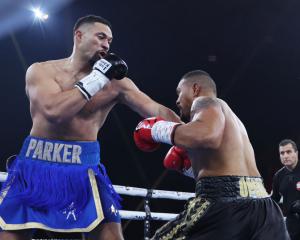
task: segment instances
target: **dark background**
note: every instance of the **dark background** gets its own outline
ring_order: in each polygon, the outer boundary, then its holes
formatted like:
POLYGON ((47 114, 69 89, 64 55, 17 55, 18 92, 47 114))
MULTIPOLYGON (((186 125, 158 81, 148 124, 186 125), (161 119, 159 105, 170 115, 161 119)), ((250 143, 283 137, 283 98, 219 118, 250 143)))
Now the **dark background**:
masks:
MULTIPOLYGON (((154 0, 150 1, 116 0, 103 1, 81 0, 74 1, 68 0, 34 1, 16 0, 0 0, 0 35, 1 123, 0 155, 1 161, 1 171, 5 171, 5 159, 12 154, 18 153, 23 140, 29 133, 31 126, 28 101, 25 95, 24 82, 25 69, 34 62, 68 57, 72 50, 72 27, 77 18, 89 14, 101 15, 111 21, 114 39, 111 50, 119 55, 129 64, 129 75, 140 89, 157 101, 177 111, 175 104, 176 96, 175 88, 182 75, 190 70, 201 69, 209 72, 217 83, 219 96, 225 100, 245 124, 256 154, 257 164, 269 191, 273 173, 281 167, 278 154, 278 142, 284 138, 290 138, 300 143, 298 104, 300 100, 299 92, 300 70, 299 66, 300 52, 300 2, 296 0, 229 0, 225 1, 209 0, 154 0), (49 19, 45 22, 34 21, 30 7, 36 4, 49 12, 49 19)), ((164 146, 156 153, 142 153, 135 146, 132 139, 132 132, 141 118, 125 106, 118 105, 112 111, 99 135, 102 146, 101 157, 114 184, 138 187, 165 189, 177 191, 194 191, 194 184, 192 180, 173 172, 165 172, 162 165, 162 160, 169 146, 164 146)), ((128 239, 141 239, 143 235, 143 222, 123 221, 124 236, 128 239)), ((152 211, 177 212, 183 207, 183 202, 156 200, 151 204, 152 211)), ((124 209, 138 210, 138 206, 143 200, 124 197, 124 209)), ((158 227, 162 223, 153 223, 152 230, 158 227)))

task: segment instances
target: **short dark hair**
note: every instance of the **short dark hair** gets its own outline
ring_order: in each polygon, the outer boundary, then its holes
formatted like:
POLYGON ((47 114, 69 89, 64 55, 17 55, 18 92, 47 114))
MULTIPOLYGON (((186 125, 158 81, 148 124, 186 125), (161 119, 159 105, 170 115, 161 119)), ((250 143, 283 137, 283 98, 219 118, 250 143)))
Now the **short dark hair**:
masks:
POLYGON ((82 25, 88 23, 86 24, 98 22, 108 26, 111 30, 112 26, 111 23, 107 20, 104 18, 100 16, 92 15, 88 15, 83 17, 82 17, 77 20, 75 24, 73 29, 73 33, 82 25))
POLYGON ((281 146, 286 146, 287 144, 291 144, 295 152, 299 151, 298 150, 296 143, 292 140, 290 139, 286 139, 282 140, 279 144, 279 148, 281 146))
POLYGON ((189 82, 194 83, 198 83, 205 87, 205 88, 210 89, 217 95, 217 91, 215 82, 214 81, 210 75, 205 71, 201 70, 193 70, 195 71, 191 71, 185 74, 185 75, 181 78, 186 80, 189 82))

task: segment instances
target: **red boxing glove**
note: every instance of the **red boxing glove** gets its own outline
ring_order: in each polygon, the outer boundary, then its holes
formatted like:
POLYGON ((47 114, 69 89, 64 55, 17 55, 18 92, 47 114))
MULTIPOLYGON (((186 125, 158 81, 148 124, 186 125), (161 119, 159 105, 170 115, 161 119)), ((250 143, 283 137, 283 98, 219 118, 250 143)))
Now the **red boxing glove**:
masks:
POLYGON ((154 141, 151 134, 151 130, 154 124, 159 121, 162 121, 163 119, 159 117, 151 117, 153 118, 149 118, 145 119, 138 124, 134 132, 134 140, 137 147, 141 150, 146 152, 150 152, 154 151, 158 149, 160 145, 160 143, 154 141))
POLYGON ((174 170, 178 171, 186 176, 193 178, 194 178, 194 175, 192 170, 190 158, 189 160, 186 150, 176 146, 173 146, 167 153, 163 162, 165 168, 174 170))
POLYGON ((160 145, 159 143, 165 143, 173 145, 173 135, 176 128, 180 123, 165 121, 162 118, 158 117, 151 117, 153 118, 148 118, 140 122, 137 126, 134 133, 134 139, 136 144, 141 150, 149 152, 156 150, 160 145))

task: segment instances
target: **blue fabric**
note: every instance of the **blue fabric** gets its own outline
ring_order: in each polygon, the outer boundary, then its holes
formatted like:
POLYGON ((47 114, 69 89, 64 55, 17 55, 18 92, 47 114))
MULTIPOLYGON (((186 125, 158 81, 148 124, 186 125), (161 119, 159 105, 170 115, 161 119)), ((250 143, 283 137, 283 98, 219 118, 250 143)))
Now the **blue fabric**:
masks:
POLYGON ((28 136, 25 140, 19 154, 19 158, 26 159, 30 160, 33 159, 55 162, 66 163, 77 163, 76 158, 76 154, 71 153, 72 156, 69 156, 71 154, 66 154, 65 160, 63 160, 64 156, 64 153, 70 153, 70 150, 81 149, 80 162, 84 165, 97 165, 100 161, 100 145, 98 141, 70 141, 52 140, 40 138, 36 137, 28 136), (57 155, 54 154, 55 148, 59 150, 57 155), (51 152, 51 144, 54 149, 51 152), (76 159, 72 162, 72 157, 76 159))
POLYGON ((99 186, 99 190, 101 198, 101 202, 104 215, 105 218, 104 219, 102 223, 114 222, 119 223, 121 222, 121 218, 119 212, 120 206, 116 201, 113 195, 109 193, 107 188, 102 188, 104 187, 99 186))
POLYGON ((0 216, 6 224, 24 224, 30 222, 35 222, 40 223, 46 226, 44 229, 50 228, 59 231, 74 229, 84 229, 97 219, 96 208, 88 171, 92 170, 97 183, 101 201, 107 222, 113 221, 120 222, 120 218, 118 210, 121 207, 119 202, 120 198, 113 188, 110 180, 107 175, 104 167, 100 162, 100 147, 98 142, 58 141, 39 138, 29 136, 25 140, 21 151, 8 170, 8 180, 2 185, 1 197, 4 199, 0 205, 0 216))

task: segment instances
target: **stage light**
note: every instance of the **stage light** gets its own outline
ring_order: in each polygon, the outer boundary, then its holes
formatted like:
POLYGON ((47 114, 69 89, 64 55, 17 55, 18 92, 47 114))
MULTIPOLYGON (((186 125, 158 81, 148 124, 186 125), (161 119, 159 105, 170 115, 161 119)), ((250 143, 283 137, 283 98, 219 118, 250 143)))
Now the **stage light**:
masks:
POLYGON ((38 20, 44 21, 48 19, 49 17, 49 15, 40 10, 42 9, 39 8, 35 8, 31 11, 33 11, 35 15, 35 18, 40 19, 38 20))

